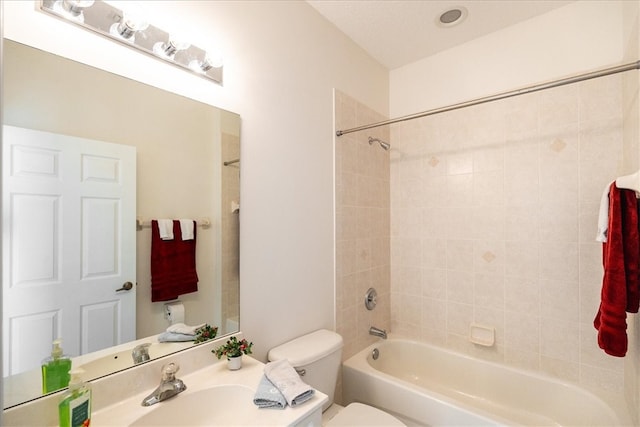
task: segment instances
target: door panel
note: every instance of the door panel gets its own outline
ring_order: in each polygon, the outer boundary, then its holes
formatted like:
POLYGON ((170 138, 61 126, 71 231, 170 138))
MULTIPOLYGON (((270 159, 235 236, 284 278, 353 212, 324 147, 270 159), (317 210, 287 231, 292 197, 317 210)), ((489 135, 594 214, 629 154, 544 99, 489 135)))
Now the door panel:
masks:
POLYGON ((83 266, 82 271, 82 279, 97 278, 103 276, 118 274, 120 269, 119 258, 120 202, 116 199, 82 198, 82 234, 83 238, 82 251, 83 266))
POLYGON ((88 353, 116 345, 120 343, 119 332, 121 328, 120 302, 116 300, 86 305, 82 307, 82 333, 81 346, 83 354, 88 353))
POLYGON ((12 367, 15 371, 20 372, 28 370, 39 365, 44 357, 39 357, 43 354, 50 353, 51 349, 51 343, 60 333, 60 317, 58 309, 54 311, 35 313, 23 316, 16 316, 11 318, 9 327, 10 333, 10 340, 13 344, 10 350, 11 354, 12 367))
POLYGON ((10 250, 5 256, 9 258, 10 271, 11 275, 10 282, 13 288, 20 288, 55 283, 59 283, 59 263, 58 250, 60 239, 60 198, 56 195, 22 194, 13 194, 6 208, 12 219, 11 233, 8 237, 11 243, 10 250))

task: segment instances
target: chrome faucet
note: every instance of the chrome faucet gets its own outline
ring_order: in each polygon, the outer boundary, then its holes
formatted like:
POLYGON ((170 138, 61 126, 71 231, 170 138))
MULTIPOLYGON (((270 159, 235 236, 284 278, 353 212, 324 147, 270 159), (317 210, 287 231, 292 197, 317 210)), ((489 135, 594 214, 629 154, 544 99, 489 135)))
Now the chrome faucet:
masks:
POLYGON ((385 339, 387 339, 387 334, 386 330, 383 330, 373 326, 369 328, 369 334, 375 336, 385 339))
POLYGON ((134 348, 132 352, 132 356, 134 364, 139 364, 150 360, 149 352, 150 343, 145 343, 139 345, 134 348))
POLYGON ((142 401, 142 406, 149 406, 173 397, 183 391, 187 388, 183 381, 175 378, 175 373, 179 370, 179 366, 174 363, 170 363, 162 367, 162 376, 160 384, 157 389, 142 401))

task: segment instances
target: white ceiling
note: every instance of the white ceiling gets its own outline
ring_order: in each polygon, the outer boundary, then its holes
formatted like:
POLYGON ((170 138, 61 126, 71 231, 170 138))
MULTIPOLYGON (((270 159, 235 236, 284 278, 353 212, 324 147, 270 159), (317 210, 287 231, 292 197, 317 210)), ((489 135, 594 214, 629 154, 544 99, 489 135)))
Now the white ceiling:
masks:
POLYGON ((390 69, 394 69, 487 34, 548 12, 572 2, 556 0, 460 0, 456 1, 444 0, 306 0, 309 4, 369 53, 375 59, 390 69), (466 19, 458 25, 445 27, 438 24, 438 18, 444 12, 452 8, 459 8, 463 6, 468 12, 466 19))

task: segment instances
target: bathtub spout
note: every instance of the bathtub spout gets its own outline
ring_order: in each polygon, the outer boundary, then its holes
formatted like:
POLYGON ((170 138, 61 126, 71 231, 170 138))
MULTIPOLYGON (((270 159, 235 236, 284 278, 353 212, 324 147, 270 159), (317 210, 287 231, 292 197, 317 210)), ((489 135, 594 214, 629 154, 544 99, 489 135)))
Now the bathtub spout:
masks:
POLYGON ((385 339, 387 339, 387 335, 386 330, 383 330, 373 326, 371 328, 370 326, 369 334, 375 336, 385 339))

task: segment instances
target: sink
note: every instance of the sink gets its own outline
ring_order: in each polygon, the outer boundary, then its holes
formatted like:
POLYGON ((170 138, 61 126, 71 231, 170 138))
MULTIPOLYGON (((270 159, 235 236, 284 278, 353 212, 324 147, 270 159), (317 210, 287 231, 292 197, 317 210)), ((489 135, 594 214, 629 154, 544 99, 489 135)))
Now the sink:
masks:
POLYGON ((198 426, 251 424, 256 419, 254 412, 247 409, 253 407, 254 390, 246 386, 240 385, 222 385, 212 387, 191 393, 188 390, 169 399, 149 407, 149 412, 134 421, 131 426, 172 426, 181 425, 198 426))

